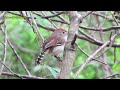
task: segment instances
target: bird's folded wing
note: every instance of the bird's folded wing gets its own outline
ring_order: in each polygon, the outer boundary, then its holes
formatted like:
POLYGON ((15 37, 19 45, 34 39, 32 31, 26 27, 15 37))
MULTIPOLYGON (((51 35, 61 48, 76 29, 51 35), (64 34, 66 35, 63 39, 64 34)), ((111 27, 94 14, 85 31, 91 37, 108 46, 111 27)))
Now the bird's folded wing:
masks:
POLYGON ((45 49, 47 49, 51 47, 60 46, 62 45, 62 41, 61 43, 60 40, 54 39, 52 40, 45 45, 44 48, 45 49))

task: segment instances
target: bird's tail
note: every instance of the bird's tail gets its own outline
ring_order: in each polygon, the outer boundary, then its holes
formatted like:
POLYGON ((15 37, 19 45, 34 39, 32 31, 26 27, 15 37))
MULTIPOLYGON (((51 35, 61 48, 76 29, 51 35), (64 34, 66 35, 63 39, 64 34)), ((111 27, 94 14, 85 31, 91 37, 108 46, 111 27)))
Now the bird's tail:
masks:
POLYGON ((36 61, 37 64, 41 64, 41 60, 42 61, 45 54, 45 52, 41 52, 36 61))

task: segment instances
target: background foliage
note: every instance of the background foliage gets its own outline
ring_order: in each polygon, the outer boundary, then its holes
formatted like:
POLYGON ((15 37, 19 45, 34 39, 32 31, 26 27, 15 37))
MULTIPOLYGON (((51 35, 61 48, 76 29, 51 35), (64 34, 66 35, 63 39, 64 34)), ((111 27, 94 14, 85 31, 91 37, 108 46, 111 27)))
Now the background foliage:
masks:
MULTIPOLYGON (((35 65, 35 61, 40 52, 40 46, 41 42, 39 42, 39 40, 36 35, 33 31, 33 29, 30 24, 27 23, 24 18, 17 15, 15 15, 11 13, 6 13, 5 20, 6 18, 6 25, 7 35, 11 43, 14 47, 14 48, 20 56, 25 64, 29 71, 32 75, 46 78, 51 79, 56 78, 57 75, 60 70, 57 65, 57 61, 54 57, 49 55, 45 55, 42 65, 35 65)), ((78 79, 90 79, 103 78, 105 77, 105 73, 104 73, 102 64, 99 62, 95 61, 91 61, 84 69, 80 74, 79 73, 78 79)), ((26 72, 18 59, 15 55, 13 51, 9 45, 7 45, 7 56, 5 64, 14 72, 22 75, 26 75, 26 72)), ((111 47, 111 48, 106 51, 105 56, 106 61, 110 68, 112 73, 110 74, 117 73, 120 71, 120 65, 118 65, 114 70, 114 67, 118 64, 120 60, 119 55, 120 57, 120 48, 116 48, 116 62, 114 62, 114 48, 111 47)), ((89 55, 90 55, 100 46, 93 44, 92 44, 89 42, 78 38, 76 42, 80 48, 89 55)), ((71 73, 71 78, 73 77, 78 68, 88 57, 81 51, 77 49, 76 52, 76 58, 74 61, 73 69, 71 73)), ((86 27, 96 28, 98 27, 98 23, 96 19, 96 15, 91 14, 85 18, 81 24, 81 26, 86 27)), ((52 28, 55 27, 46 19, 41 17, 34 14, 33 14, 35 18, 36 22, 46 27, 48 26, 52 28)), ((99 16, 99 21, 101 25, 102 22, 102 28, 105 28, 116 25, 116 22, 113 22, 108 20, 104 18, 99 16)), ((95 31, 86 30, 82 28, 80 30, 90 35, 99 40, 100 40, 100 36, 99 32, 95 31)), ((43 37, 46 38, 53 32, 51 31, 49 31, 41 27, 39 27, 39 30, 43 37)), ((104 41, 105 43, 108 39, 109 41, 109 36, 111 32, 115 33, 114 29, 113 31, 102 32, 103 43, 104 41)), ((54 24, 67 30, 69 29, 69 25, 58 23, 60 22, 54 22, 54 24)), ((106 11, 102 12, 96 12, 102 14, 112 19, 111 11, 106 11)), ((2 43, 0 43, 0 56, 2 60, 4 53, 4 51, 3 53, 4 47, 2 43)), ((6 75, 1 75, 0 77, 1 79, 18 78, 16 77, 6 75)), ((69 14, 68 16, 65 12, 64 14, 59 15, 65 18, 65 19, 69 21, 69 14)), ((4 36, 2 32, 0 30, 0 41, 3 42, 4 42, 4 36)), ((119 34, 115 40, 115 42, 120 43, 120 39, 119 34)), ((43 11, 45 12, 47 16, 52 15, 49 11, 43 11)), ((60 19, 58 17, 54 17, 51 19, 58 20, 60 19)), ((8 71, 4 66, 4 68, 3 72, 8 72, 8 71)), ((78 12, 81 13, 83 15, 87 12, 78 12)), ((13 11, 13 13, 20 13, 17 11, 13 11)), ((97 59, 99 60, 104 59, 102 58, 101 57, 97 59)), ((0 62, 0 68, 2 64, 0 62)), ((119 76, 115 77, 118 78, 119 78, 119 76)), ((3 25, 0 26, 3 27, 3 25)), ((81 33, 78 34, 81 35, 81 33)))

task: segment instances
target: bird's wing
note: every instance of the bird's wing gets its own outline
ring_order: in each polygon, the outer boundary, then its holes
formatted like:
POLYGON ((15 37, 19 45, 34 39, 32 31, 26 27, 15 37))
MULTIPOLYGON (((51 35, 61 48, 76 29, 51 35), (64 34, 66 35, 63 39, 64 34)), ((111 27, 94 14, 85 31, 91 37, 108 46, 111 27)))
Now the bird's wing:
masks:
POLYGON ((56 36, 52 36, 50 37, 44 41, 43 46, 43 50, 45 51, 49 48, 51 47, 58 46, 62 45, 62 43, 60 39, 60 37, 56 36))

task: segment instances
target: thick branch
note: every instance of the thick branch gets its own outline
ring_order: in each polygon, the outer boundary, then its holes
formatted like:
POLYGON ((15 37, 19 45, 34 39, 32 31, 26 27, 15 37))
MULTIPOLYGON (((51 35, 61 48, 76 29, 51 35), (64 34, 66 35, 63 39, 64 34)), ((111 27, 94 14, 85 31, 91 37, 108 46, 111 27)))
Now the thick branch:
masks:
POLYGON ((75 34, 79 33, 78 32, 80 20, 80 18, 79 14, 75 11, 71 11, 70 13, 69 11, 70 19, 70 26, 68 34, 68 39, 69 43, 66 44, 65 49, 64 56, 64 60, 61 62, 59 62, 61 70, 58 78, 61 79, 69 79, 70 78, 70 74, 72 70, 73 64, 73 62, 75 58, 75 51, 71 50, 71 43, 74 38, 75 34))
MULTIPOLYGON (((100 46, 101 46, 105 43, 100 41, 99 40, 91 39, 89 37, 89 39, 83 36, 80 36, 79 34, 78 38, 83 40, 88 41, 93 44, 100 46), (94 41, 93 42, 93 40, 94 40, 94 41)), ((107 47, 111 46, 112 47, 120 47, 120 43, 113 43, 112 45, 110 44, 107 45, 107 47)))

